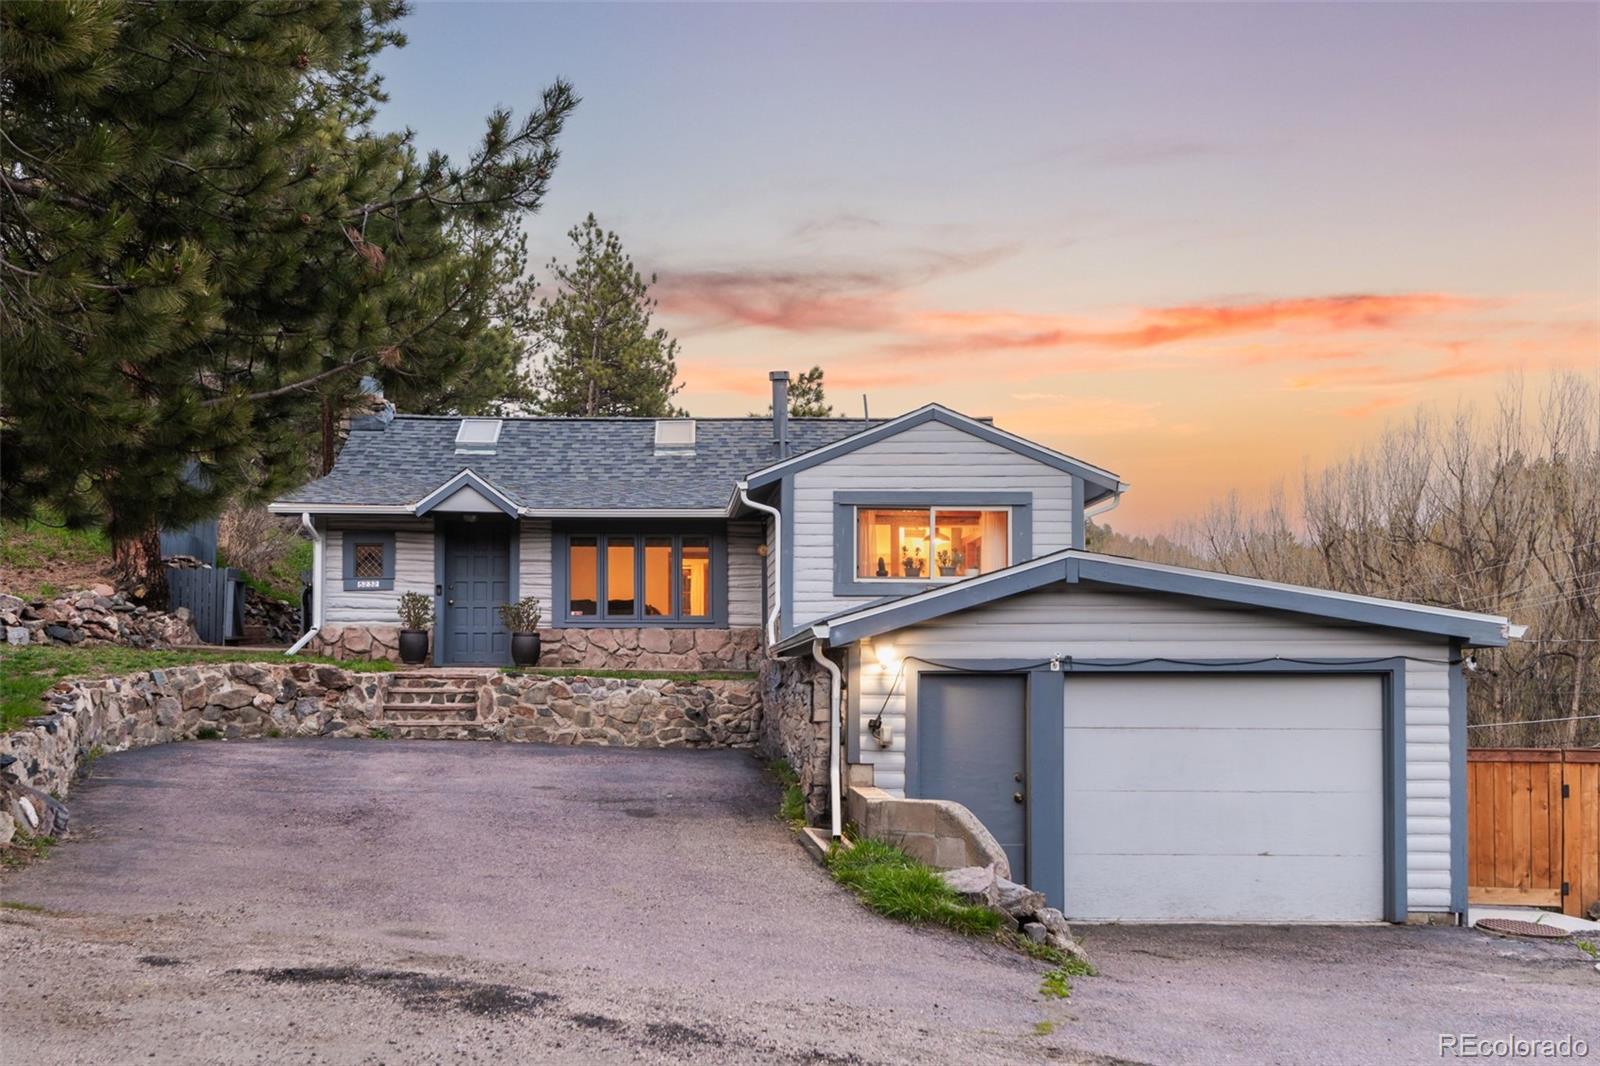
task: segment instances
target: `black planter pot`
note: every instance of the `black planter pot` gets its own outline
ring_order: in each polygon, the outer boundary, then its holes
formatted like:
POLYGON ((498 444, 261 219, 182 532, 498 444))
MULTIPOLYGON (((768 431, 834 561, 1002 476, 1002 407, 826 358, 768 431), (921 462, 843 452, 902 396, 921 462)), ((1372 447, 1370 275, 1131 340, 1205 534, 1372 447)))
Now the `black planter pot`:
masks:
POLYGON ((401 630, 399 636, 399 654, 404 663, 415 665, 423 663, 427 659, 429 639, 428 631, 422 630, 401 630))
POLYGON ((537 633, 513 632, 511 636, 511 653, 514 664, 521 666, 533 666, 537 664, 541 654, 541 636, 537 633))

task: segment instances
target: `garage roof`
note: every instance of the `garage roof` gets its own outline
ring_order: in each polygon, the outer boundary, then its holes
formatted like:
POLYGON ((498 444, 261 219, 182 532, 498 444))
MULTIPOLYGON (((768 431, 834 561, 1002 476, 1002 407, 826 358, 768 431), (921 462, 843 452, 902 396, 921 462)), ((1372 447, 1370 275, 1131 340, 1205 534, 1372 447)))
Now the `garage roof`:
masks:
POLYGON ((1168 594, 1459 639, 1475 646, 1504 646, 1524 631, 1503 617, 1331 591, 1105 555, 1077 549, 1066 549, 1016 566, 954 584, 837 613, 800 630, 779 644, 779 652, 791 650, 819 638, 837 647, 1057 583, 1086 582, 1168 594))

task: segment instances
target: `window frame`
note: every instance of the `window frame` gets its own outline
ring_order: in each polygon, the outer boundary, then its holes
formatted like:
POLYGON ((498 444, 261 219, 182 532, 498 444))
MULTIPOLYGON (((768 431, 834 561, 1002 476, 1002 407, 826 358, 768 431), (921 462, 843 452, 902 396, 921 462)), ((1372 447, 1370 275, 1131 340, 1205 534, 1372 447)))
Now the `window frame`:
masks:
POLYGON ((576 524, 553 530, 552 621, 560 628, 724 628, 728 627, 726 530, 712 526, 688 527, 659 524, 622 523, 606 525, 576 524), (683 615, 681 579, 684 541, 705 541, 709 552, 710 612, 704 616, 683 615), (570 592, 570 551, 572 538, 592 538, 597 542, 595 615, 571 615, 570 592), (653 538, 671 539, 670 588, 672 607, 670 615, 646 615, 645 570, 647 563, 646 541, 653 538), (609 546, 612 542, 630 542, 633 550, 634 610, 629 615, 613 614, 608 609, 609 546))
POLYGON ((342 578, 344 591, 392 591, 395 583, 395 533, 388 531, 341 530, 342 578), (356 578, 355 559, 357 545, 380 545, 383 552, 383 572, 380 578, 356 578))
POLYGON ((872 597, 917 592, 966 580, 980 575, 940 577, 934 557, 928 560, 928 577, 916 578, 900 576, 862 578, 857 575, 859 529, 858 516, 860 509, 927 510, 931 545, 939 510, 1006 510, 1008 514, 1008 567, 1032 559, 1032 492, 890 491, 842 491, 834 493, 834 595, 842 597, 872 597))

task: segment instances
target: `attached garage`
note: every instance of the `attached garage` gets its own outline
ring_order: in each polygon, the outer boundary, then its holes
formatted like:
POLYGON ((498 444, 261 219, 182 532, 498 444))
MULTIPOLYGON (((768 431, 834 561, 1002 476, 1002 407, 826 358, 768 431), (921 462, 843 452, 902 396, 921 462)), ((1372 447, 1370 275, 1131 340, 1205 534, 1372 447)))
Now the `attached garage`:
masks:
POLYGON ((1465 912, 1465 649, 1507 644, 1511 626, 1502 618, 1250 580, 1104 556, 1073 549, 940 590, 843 613, 793 634, 779 649, 841 652, 846 670, 844 758, 847 781, 910 797, 954 800, 993 822, 1014 868, 1071 918, 1090 921, 1387 922, 1465 912))
POLYGON ((1065 891, 1075 916, 1086 920, 1317 921, 1383 920, 1384 912, 1384 686, 1372 675, 1161 674, 1073 676, 1067 686, 1065 718, 1065 891))

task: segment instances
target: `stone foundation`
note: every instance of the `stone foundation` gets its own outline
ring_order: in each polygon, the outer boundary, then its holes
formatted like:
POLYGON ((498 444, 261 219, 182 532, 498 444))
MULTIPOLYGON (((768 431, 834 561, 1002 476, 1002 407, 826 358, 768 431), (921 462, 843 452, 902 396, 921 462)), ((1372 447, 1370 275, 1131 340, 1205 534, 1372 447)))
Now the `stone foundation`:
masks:
POLYGON ((358 624, 360 625, 325 625, 304 649, 307 654, 346 660, 386 660, 399 664, 398 648, 399 626, 358 624))
POLYGON ((646 627, 634 628, 575 628, 541 628, 541 666, 628 670, 755 671, 763 658, 760 628, 711 629, 646 627))
MULTIPOLYGON (((713 629, 641 627, 637 628, 547 628, 539 630, 542 646, 540 666, 591 669, 701 672, 714 671, 756 671, 762 657, 760 628, 713 629)), ((398 663, 398 627, 388 624, 325 625, 307 647, 308 653, 337 659, 389 660, 398 663)))
POLYGON ((758 748, 768 757, 784 759, 795 771, 806 800, 807 819, 815 824, 827 814, 829 783, 829 726, 831 677, 819 664, 808 658, 763 660, 760 672, 761 711, 758 748))
POLYGON ((759 708, 754 680, 705 680, 629 679, 501 674, 480 690, 478 719, 501 722, 500 734, 505 740, 657 748, 749 747, 754 745, 759 708))

